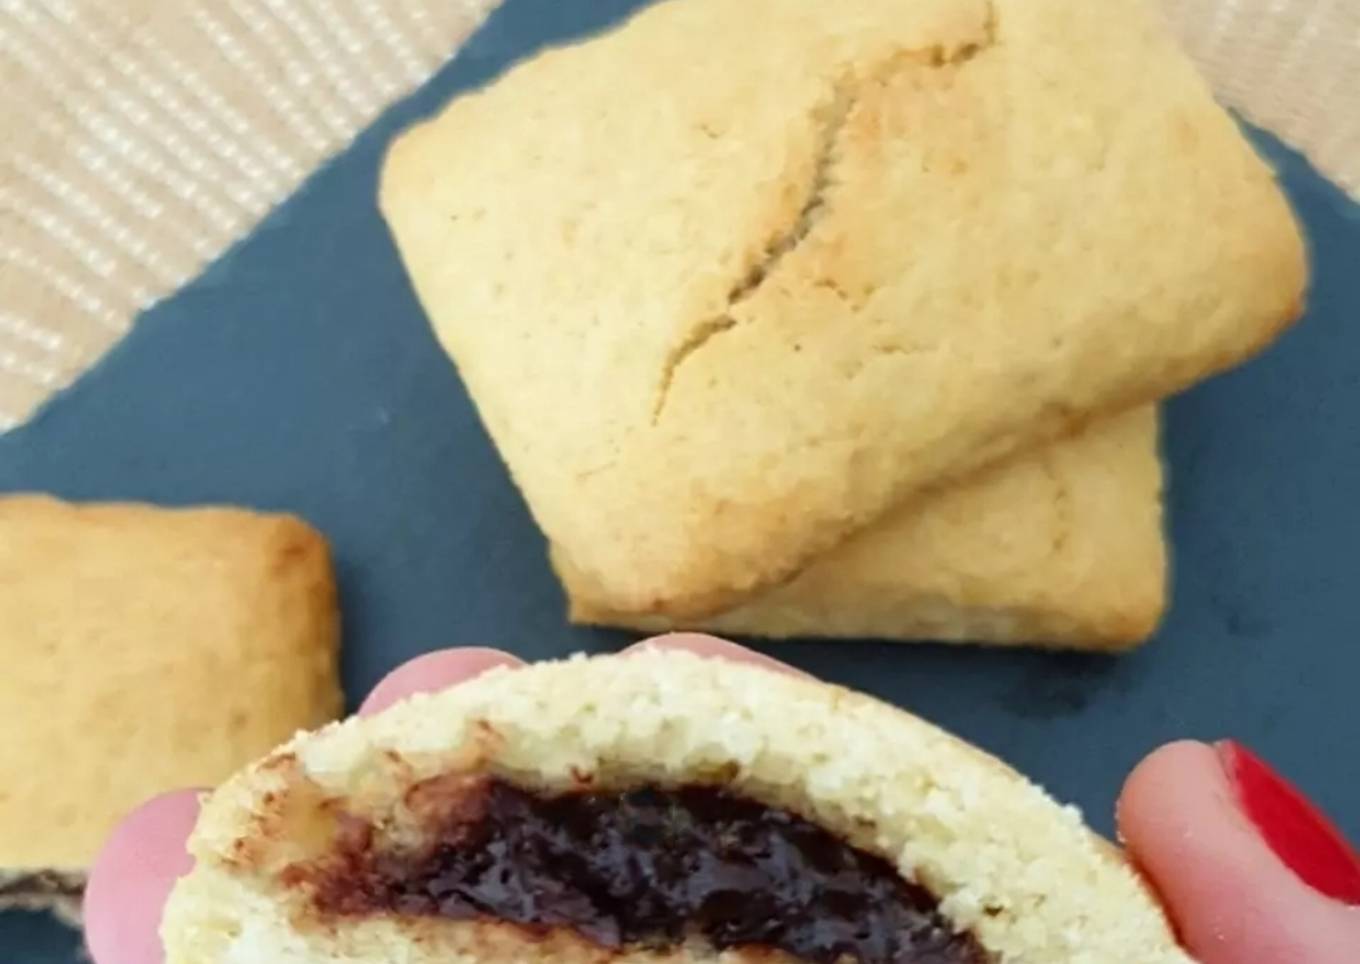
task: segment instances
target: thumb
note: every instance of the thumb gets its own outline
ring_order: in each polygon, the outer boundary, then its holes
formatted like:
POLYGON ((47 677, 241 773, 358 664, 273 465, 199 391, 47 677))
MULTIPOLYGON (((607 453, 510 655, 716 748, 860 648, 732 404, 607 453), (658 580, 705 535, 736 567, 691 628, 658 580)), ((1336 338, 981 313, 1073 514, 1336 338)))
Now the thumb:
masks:
POLYGON ((1259 759, 1237 743, 1207 744, 1185 742, 1164 747, 1142 763, 1128 780, 1119 804, 1119 829, 1132 855, 1161 896, 1188 949, 1204 964, 1353 964, 1360 956, 1360 858, 1336 829, 1310 802, 1259 759))

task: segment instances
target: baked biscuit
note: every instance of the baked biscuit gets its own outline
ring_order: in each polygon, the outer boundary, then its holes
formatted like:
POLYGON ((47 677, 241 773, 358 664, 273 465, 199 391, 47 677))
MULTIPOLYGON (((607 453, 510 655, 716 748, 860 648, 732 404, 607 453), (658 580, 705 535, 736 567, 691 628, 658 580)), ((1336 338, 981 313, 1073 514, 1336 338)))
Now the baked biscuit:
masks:
POLYGON ((86 871, 115 822, 149 797, 179 787, 212 785, 297 732, 334 718, 342 710, 337 668, 338 614, 329 552, 321 535, 295 518, 230 509, 170 510, 130 504, 74 505, 39 496, 0 497, 0 739, 0 905, 77 910, 86 871))
POLYGON ((406 134, 392 148, 381 179, 381 203, 417 292, 532 511, 574 579, 573 598, 591 609, 699 620, 746 601, 920 493, 1106 416, 1156 400, 1256 353, 1300 313, 1307 274, 1301 234, 1275 181, 1145 0, 743 0, 673 0, 652 6, 606 37, 544 53, 406 134))
POLYGON ((352 720, 296 740, 224 785, 207 800, 189 845, 197 864, 170 897, 162 928, 168 964, 287 961, 297 964, 519 964, 523 962, 789 962, 882 964, 915 960, 963 964, 1189 964, 1156 902, 1117 851, 1085 829, 1080 818, 998 761, 902 711, 840 688, 759 667, 652 649, 638 655, 577 660, 489 674, 435 696, 418 696, 376 717, 352 720))
POLYGON ((573 596, 574 576, 565 564, 554 561, 568 593, 573 621, 660 631, 671 629, 707 629, 721 633, 773 637, 841 637, 1043 645, 1062 648, 1117 650, 1140 644, 1157 628, 1166 605, 1167 559, 1162 516, 1162 478, 1156 408, 1145 407, 1098 424, 1063 441, 1011 459, 970 479, 903 505, 813 561, 792 580, 724 613, 689 624, 649 614, 600 611, 573 596))

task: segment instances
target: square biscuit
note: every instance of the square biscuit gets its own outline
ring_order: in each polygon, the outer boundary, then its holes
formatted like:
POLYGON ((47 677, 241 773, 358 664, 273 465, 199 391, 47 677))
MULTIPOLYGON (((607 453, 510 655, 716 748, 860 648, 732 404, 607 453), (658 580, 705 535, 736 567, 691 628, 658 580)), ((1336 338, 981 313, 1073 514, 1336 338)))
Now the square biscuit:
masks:
POLYGON ((672 0, 650 7, 609 35, 540 55, 402 136, 387 158, 379 198, 416 291, 540 526, 574 577, 574 598, 589 608, 702 620, 779 583, 917 494, 1118 412, 1153 402, 1257 352, 1301 312, 1308 269, 1300 231, 1272 173, 1211 94, 1147 0, 742 0, 672 0))
POLYGON ((0 905, 76 909, 86 870, 117 821, 147 799, 172 789, 212 786, 298 731, 332 720, 343 708, 338 676, 339 618, 328 546, 317 532, 296 518, 226 508, 164 509, 132 504, 71 504, 40 496, 0 497, 0 735, 0 905))
POLYGON ((905 504, 812 562, 793 579, 727 611, 689 624, 653 614, 599 611, 574 597, 572 572, 558 561, 557 568, 569 595, 573 621, 654 631, 685 629, 768 637, 868 638, 983 643, 1110 651, 1130 648, 1146 640, 1158 626, 1167 602, 1167 551, 1163 533, 1162 474, 1155 407, 1144 407, 983 471, 973 477, 905 504))

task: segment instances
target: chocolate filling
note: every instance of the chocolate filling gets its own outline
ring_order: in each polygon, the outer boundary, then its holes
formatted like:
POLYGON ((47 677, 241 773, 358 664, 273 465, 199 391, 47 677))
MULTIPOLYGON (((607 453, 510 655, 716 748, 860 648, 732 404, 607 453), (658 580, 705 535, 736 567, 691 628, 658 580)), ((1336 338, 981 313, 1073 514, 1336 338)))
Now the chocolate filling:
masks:
POLYGON ((795 815, 720 790, 703 788, 541 796, 499 781, 486 780, 462 789, 463 799, 429 828, 436 842, 417 853, 384 852, 369 825, 350 825, 336 854, 307 868, 295 868, 290 878, 311 884, 317 909, 328 916, 362 916, 376 913, 507 922, 535 930, 566 927, 603 948, 668 948, 698 936, 718 949, 745 947, 780 950, 812 964, 985 964, 991 959, 971 934, 956 932, 926 888, 904 880, 890 862, 855 849, 826 830, 795 815))
POLYGON ((34 901, 53 898, 72 899, 81 898, 84 890, 84 881, 80 877, 55 871, 39 871, 20 875, 7 880, 0 880, 0 900, 34 901))

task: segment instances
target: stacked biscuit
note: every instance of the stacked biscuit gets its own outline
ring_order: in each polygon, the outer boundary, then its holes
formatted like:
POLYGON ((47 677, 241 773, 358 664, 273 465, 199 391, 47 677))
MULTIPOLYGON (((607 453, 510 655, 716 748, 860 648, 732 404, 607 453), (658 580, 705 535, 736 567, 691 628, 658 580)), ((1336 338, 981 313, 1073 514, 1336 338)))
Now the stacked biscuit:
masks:
POLYGON ((1255 354, 1300 314, 1307 277, 1303 241, 1273 177, 1143 0, 855 0, 835 6, 785 0, 672 0, 649 9, 609 37, 540 56, 403 137, 388 159, 381 201, 419 295, 547 539, 575 620, 638 627, 702 627, 764 635, 880 636, 1118 648, 1145 640, 1163 612, 1166 576, 1155 402, 1255 354))

